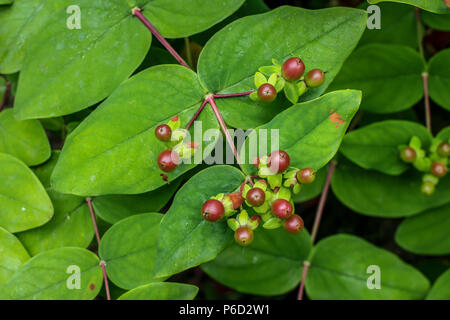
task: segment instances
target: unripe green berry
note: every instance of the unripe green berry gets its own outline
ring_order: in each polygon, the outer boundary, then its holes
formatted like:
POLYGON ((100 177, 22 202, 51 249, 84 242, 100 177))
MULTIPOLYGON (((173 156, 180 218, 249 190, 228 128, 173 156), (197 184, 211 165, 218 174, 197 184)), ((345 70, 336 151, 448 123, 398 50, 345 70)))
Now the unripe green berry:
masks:
POLYGON ((303 62, 300 58, 296 57, 293 57, 288 59, 283 63, 282 68, 282 74, 285 79, 289 81, 295 81, 299 79, 303 74, 305 70, 305 66, 303 62))
POLYGON ((400 155, 401 159, 405 162, 407 163, 411 163, 415 161, 416 157, 416 151, 412 148, 408 146, 406 146, 401 150, 400 155))
POLYGON ((214 199, 211 199, 206 201, 203 205, 201 210, 203 218, 208 221, 214 222, 219 220, 223 217, 225 213, 225 209, 222 203, 218 200, 214 199))
POLYGON ((304 223, 302 218, 299 216, 295 214, 294 214, 286 220, 283 225, 286 231, 293 234, 297 234, 301 232, 302 231, 304 227, 304 223))
POLYGON ((439 155, 439 156, 444 157, 449 157, 450 155, 450 143, 446 142, 442 142, 438 147, 437 151, 439 155))
POLYGON ((235 232, 234 237, 237 243, 241 245, 242 246, 248 246, 253 240, 253 232, 249 227, 245 226, 241 227, 239 227, 235 232))
POLYGON ((447 172, 447 168, 445 164, 444 164, 440 162, 436 161, 432 163, 431 168, 431 173, 435 176, 439 178, 441 178, 445 176, 447 172))
POLYGON ((305 81, 308 87, 313 88, 318 87, 324 83, 325 79, 325 74, 322 70, 318 69, 312 69, 307 73, 305 77, 305 81))
POLYGON ((246 197, 247 202, 252 206, 257 207, 261 206, 265 201, 265 193, 262 189, 255 187, 254 187, 247 192, 246 197))
POLYGON ((424 182, 421 187, 421 192, 427 195, 431 195, 433 194, 435 189, 435 185, 433 183, 429 182, 424 182))
POLYGON ((261 100, 265 102, 271 102, 276 98, 277 92, 274 86, 268 83, 264 83, 266 84, 263 84, 259 87, 257 92, 260 99, 261 100))
POLYGON ((300 170, 299 170, 296 175, 298 181, 303 184, 308 184, 312 183, 315 179, 316 174, 314 170, 311 168, 305 168, 300 170))

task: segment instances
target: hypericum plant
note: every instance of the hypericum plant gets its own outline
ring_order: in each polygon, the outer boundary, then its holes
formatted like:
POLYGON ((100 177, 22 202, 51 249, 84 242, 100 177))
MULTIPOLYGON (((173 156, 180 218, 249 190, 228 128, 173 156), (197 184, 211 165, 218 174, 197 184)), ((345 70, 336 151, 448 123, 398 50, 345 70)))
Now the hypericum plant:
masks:
MULTIPOLYGON (((450 271, 443 272, 431 289, 426 266, 420 271, 391 253, 393 238, 402 249, 417 254, 422 266, 429 262, 423 255, 449 255, 450 175, 446 174, 450 149, 449 126, 432 132, 432 113, 442 112, 435 119, 448 119, 449 100, 450 51, 433 42, 433 30, 449 30, 450 8, 442 1, 368 1, 379 4, 384 27, 376 29, 376 9, 368 20, 367 2, 358 8, 336 7, 314 10, 285 6, 270 10, 262 0, 113 0, 103 1, 81 0, 0 0, 0 283, 0 299, 194 299, 206 275, 238 292, 260 296, 280 296, 298 288, 297 298, 302 300, 305 289, 309 299, 398 299, 449 298, 450 271), (166 281, 176 274, 180 282, 191 268, 195 268, 194 285, 166 281), (379 224, 353 213, 383 218, 408 217, 398 225, 390 219, 379 224), (413 108, 423 97, 425 102, 424 127, 413 108), (334 234, 343 230, 364 235, 364 239, 348 234, 334 234), (430 39, 423 40, 424 22, 430 39), (318 232, 323 216, 329 219, 318 232), (365 239, 377 239, 378 248, 365 239), (330 189, 336 196, 326 202, 330 189), (310 213, 317 202, 315 216, 310 213), (403 3, 418 5, 420 10, 403 3)), ((449 269, 445 259, 435 259, 442 270, 449 269)), ((209 290, 201 291, 202 298, 211 298, 209 290)))

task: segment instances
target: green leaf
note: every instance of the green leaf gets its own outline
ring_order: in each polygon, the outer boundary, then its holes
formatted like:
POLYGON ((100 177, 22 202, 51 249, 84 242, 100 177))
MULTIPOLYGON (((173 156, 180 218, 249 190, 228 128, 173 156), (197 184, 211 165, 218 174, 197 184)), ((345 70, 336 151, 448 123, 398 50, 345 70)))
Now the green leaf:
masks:
POLYGON ((422 194, 420 190, 422 182, 422 175, 414 169, 408 171, 401 175, 397 176, 386 175, 376 171, 370 170, 365 170, 342 159, 341 159, 334 173, 331 185, 334 193, 339 200, 346 206, 359 213, 371 216, 393 218, 411 216, 419 213, 427 209, 438 207, 450 202, 450 176, 448 175, 440 180, 433 195, 429 196, 422 194))
POLYGON ((152 283, 138 287, 121 295, 117 300, 193 300, 197 294, 199 289, 196 286, 187 284, 170 282, 161 282, 159 283, 152 283))
MULTIPOLYGON (((366 29, 358 45, 361 46, 371 43, 378 43, 404 45, 416 48, 418 47, 417 34, 417 26, 415 10, 413 7, 398 3, 391 3, 387 2, 378 4, 380 11, 380 29, 366 29)), ((366 10, 369 5, 365 0, 361 5, 362 9, 366 10)), ((371 16, 376 17, 372 11, 369 15, 369 26, 373 23, 371 16)))
POLYGON ((227 286, 241 292, 260 295, 276 295, 283 294, 295 288, 300 281, 303 267, 303 262, 308 256, 312 246, 309 234, 305 230, 296 236, 288 233, 282 228, 274 230, 267 230, 258 228, 255 232, 254 237, 254 241, 247 247, 242 247, 238 244, 234 243, 226 249, 214 260, 202 265, 202 269, 210 276, 221 283, 227 286))
POLYGON ((162 280, 154 280, 153 276, 155 263, 159 258, 156 254, 156 246, 160 222, 163 215, 156 213, 147 213, 130 217, 120 221, 111 227, 102 237, 99 249, 99 255, 106 263, 106 271, 111 281, 118 286, 125 289, 132 289, 148 283, 162 280))
MULTIPOLYGON (((262 130, 267 130, 267 146, 271 146, 271 129, 279 130, 279 134, 274 136, 279 138, 279 146, 275 147, 290 154, 291 166, 298 168, 311 168, 318 170, 330 161, 338 150, 343 136, 361 101, 361 92, 353 90, 343 90, 326 94, 316 99, 306 102, 297 104, 279 114, 270 122, 257 128, 256 135, 262 130)), ((256 154, 251 154, 252 149, 257 148, 260 143, 253 143, 255 135, 250 135, 241 151, 241 159, 245 159, 243 167, 249 173, 255 172, 256 168, 252 165, 254 156, 269 154, 271 150, 261 150, 256 154)))
POLYGON ((292 104, 296 104, 298 100, 299 96, 298 88, 294 83, 290 82, 286 82, 284 88, 284 92, 286 96, 286 97, 292 104))
POLYGON ((220 193, 229 193, 235 191, 244 182, 244 175, 234 167, 228 166, 213 166, 202 171, 191 178, 178 192, 175 196, 172 206, 161 221, 160 233, 158 239, 157 259, 155 269, 155 276, 160 277, 169 276, 213 259, 232 241, 233 236, 231 231, 224 220, 214 223, 204 220, 201 214, 201 207, 206 200, 220 193))
POLYGON ((305 202, 314 198, 321 194, 326 181, 327 173, 328 175, 329 166, 325 166, 316 172, 316 177, 313 183, 301 185, 300 193, 293 195, 293 201, 296 203, 300 203, 305 202))
POLYGON ((338 234, 321 240, 313 249, 311 263, 306 284, 306 291, 310 299, 329 299, 390 300, 421 299, 425 297, 430 285, 428 280, 418 270, 407 264, 390 252, 375 246, 365 240, 352 235, 338 234), (375 283, 368 277, 375 276, 374 271, 368 270, 369 265, 379 267, 380 273, 380 289, 369 289, 368 284, 375 283))
POLYGON ((371 169, 392 175, 398 175, 404 172, 412 166, 406 163, 401 160, 398 148, 401 145, 408 145, 412 137, 416 136, 421 140, 422 144, 425 148, 429 147, 431 143, 432 137, 428 130, 420 124, 414 122, 398 120, 385 120, 387 121, 377 122, 349 133, 344 137, 340 151, 349 159, 356 164, 365 169, 371 169))
POLYGON ((362 90, 363 94, 361 109, 377 113, 392 113, 407 109, 417 103, 423 96, 423 88, 421 75, 425 67, 421 57, 416 51, 409 47, 396 45, 376 44, 370 44, 356 50, 345 63, 341 71, 334 81, 330 86, 329 90, 344 89, 350 88, 362 90))
POLYGON ((187 2, 184 0, 140 0, 138 2, 143 4, 143 13, 163 36, 169 38, 177 38, 186 37, 205 30, 229 16, 239 8, 244 2, 244 0, 209 0, 206 2, 203 0, 191 0, 187 2))
POLYGON ((54 214, 51 220, 43 226, 22 232, 18 234, 19 238, 30 253, 33 256, 41 252, 62 247, 76 247, 87 248, 93 239, 94 231, 90 215, 89 209, 83 198, 75 196, 61 194, 50 189, 46 189, 52 201, 54 208, 54 214))
POLYGON ((53 150, 50 159, 43 164, 37 167, 33 168, 34 174, 38 177, 42 184, 46 189, 50 189, 51 188, 50 179, 52 173, 57 162, 59 158, 60 152, 59 150, 53 150))
POLYGON ((0 153, 0 216, 0 226, 13 233, 37 227, 45 223, 51 219, 53 215, 53 207, 50 199, 37 177, 33 173, 23 162, 7 154, 0 153))
POLYGON ((12 4, 14 0, 0 0, 0 5, 5 5, 12 4))
MULTIPOLYGON (((216 93, 228 93, 243 92, 254 90, 253 76, 260 66, 272 65, 272 58, 282 61, 293 56, 300 56, 305 64, 307 69, 320 68, 328 71, 325 84, 317 88, 309 90, 301 97, 302 101, 313 99, 323 93, 338 72, 343 62, 354 48, 366 25, 366 15, 365 11, 348 8, 331 8, 320 10, 309 10, 286 6, 282 6, 268 13, 250 16, 240 19, 230 24, 219 32, 207 43, 200 56, 198 66, 199 79, 208 91, 216 93)), ((262 102, 255 103, 248 97, 242 97, 226 99, 217 99, 217 103, 226 121, 230 126, 238 128, 252 128, 260 125, 270 120, 279 112, 291 104, 280 93, 276 100, 269 104, 262 102)))
POLYGON ((450 13, 450 8, 441 0, 369 0, 367 1, 371 4, 376 4, 382 2, 388 1, 393 2, 403 3, 415 6, 428 11, 438 13, 450 13))
MULTIPOLYGON (((418 215, 405 219, 399 226, 395 234, 395 240, 402 248, 415 254, 430 255, 441 255, 450 254, 450 240, 448 236, 450 228, 450 205, 448 204, 441 207, 425 211, 418 215)), ((436 188, 440 188, 439 184, 436 188)))
POLYGON ((28 49, 33 53, 28 55, 21 71, 15 103, 15 114, 18 119, 43 118, 54 117, 71 113, 88 107, 102 100, 106 97, 137 68, 144 58, 150 46, 151 37, 148 31, 139 20, 133 17, 130 8, 124 0, 102 0, 94 2, 90 0, 80 0, 76 3, 81 8, 81 29, 69 29, 65 22, 69 16, 66 12, 66 7, 52 12, 53 18, 52 22, 45 26, 45 30, 35 37, 33 46, 28 49))
POLYGON ((63 117, 58 117, 54 118, 49 118, 40 120, 41 123, 44 128, 51 131, 57 132, 63 130, 65 125, 63 117))
POLYGON ((29 260, 23 265, 19 269, 9 281, 0 287, 0 299, 10 300, 87 300, 94 299, 100 290, 103 279, 98 257, 90 251, 80 248, 61 248, 41 253, 29 260), (73 288, 77 274, 73 267, 79 267, 80 289, 73 288))
POLYGON ((450 140, 450 126, 448 126, 444 128, 436 135, 436 138, 443 140, 441 141, 446 141, 450 140))
MULTIPOLYGON (((157 165, 158 154, 168 147, 156 137, 154 131, 159 124, 166 123, 175 115, 179 115, 184 128, 194 114, 203 100, 204 93, 198 82, 196 74, 184 67, 175 65, 163 65, 149 68, 126 81, 104 102, 81 123, 70 135, 66 141, 58 163, 52 176, 52 185, 58 192, 92 196, 108 194, 136 194, 150 191, 167 184, 159 174, 163 173, 157 165)), ((210 108, 205 108, 197 120, 202 121, 203 132, 210 128, 218 128, 217 122, 210 108)), ((181 164, 176 170, 166 173, 170 182, 196 165, 193 164, 181 164)))
POLYGON ((37 165, 47 160, 50 156, 51 151, 49 142, 46 134, 41 124, 36 120, 17 121, 14 117, 13 113, 13 109, 5 109, 0 114, 0 152, 7 153, 12 155, 18 158, 30 166, 37 165))
POLYGON ((450 29, 450 13, 448 14, 434 14, 427 11, 423 11, 422 13, 421 11, 421 16, 425 24, 434 29, 444 31, 449 31, 450 29))
POLYGON ((426 298, 426 300, 450 300, 450 269, 446 271, 436 280, 428 294, 426 298))
POLYGON ((429 91, 430 97, 438 104, 450 112, 450 92, 448 89, 450 85, 450 49, 446 49, 441 51, 430 59, 429 64, 429 91))
POLYGON ((28 253, 21 243, 14 235, 10 233, 6 230, 0 227, 0 253, 1 251, 0 260, 0 286, 9 280, 19 268, 22 265, 27 261, 30 257, 28 253))

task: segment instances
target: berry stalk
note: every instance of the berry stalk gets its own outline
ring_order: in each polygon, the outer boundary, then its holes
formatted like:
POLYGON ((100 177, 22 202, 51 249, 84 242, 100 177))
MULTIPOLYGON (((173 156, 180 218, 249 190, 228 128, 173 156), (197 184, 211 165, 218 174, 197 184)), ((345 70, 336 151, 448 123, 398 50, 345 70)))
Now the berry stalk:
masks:
POLYGON ((432 131, 431 124, 431 117, 430 102, 429 98, 428 79, 428 73, 423 71, 422 75, 424 91, 424 95, 425 115, 426 125, 427 129, 431 132, 432 131))
POLYGON ((255 91, 249 91, 247 92, 238 93, 224 94, 214 94, 213 97, 216 98, 221 98, 236 97, 245 96, 249 95, 255 91))
POLYGON ((132 14, 138 18, 151 32, 160 42, 171 54, 179 63, 185 67, 190 69, 189 65, 188 65, 183 59, 173 48, 167 41, 157 30, 143 14, 141 13, 141 9, 137 8, 133 8, 135 9, 132 9, 132 14))

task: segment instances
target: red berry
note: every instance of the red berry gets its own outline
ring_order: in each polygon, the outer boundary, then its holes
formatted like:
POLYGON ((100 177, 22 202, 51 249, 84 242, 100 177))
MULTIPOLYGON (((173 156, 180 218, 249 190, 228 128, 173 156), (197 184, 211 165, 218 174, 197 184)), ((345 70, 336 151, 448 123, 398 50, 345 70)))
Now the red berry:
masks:
POLYGON ((250 244, 253 240, 253 231, 249 228, 245 226, 237 229, 234 236, 237 243, 238 243, 242 246, 246 246, 250 244))
POLYGON ((216 221, 220 219, 224 216, 225 210, 223 204, 219 201, 214 199, 210 199, 205 202, 202 207, 202 215, 205 220, 210 221, 216 221))
POLYGON ((305 70, 305 66, 303 62, 300 58, 296 57, 295 57, 287 59, 283 64, 282 67, 282 74, 285 79, 289 81, 295 81, 299 79, 303 74, 305 70))
POLYGON ((308 184, 312 183, 315 179, 315 171, 311 168, 305 168, 298 171, 296 176, 298 181, 303 184, 308 184))
POLYGON ((272 211, 278 218, 285 219, 289 218, 292 214, 293 208, 290 202, 284 199, 276 199, 272 204, 272 211))
POLYGON ((410 163, 414 162, 416 158, 416 152, 413 148, 406 146, 401 150, 400 155, 401 159, 405 162, 410 163))
POLYGON ((319 86, 323 84, 325 80, 325 75, 323 71, 319 69, 312 69, 307 73, 305 77, 305 81, 308 87, 314 88, 319 86))
POLYGON ((261 100, 265 102, 269 102, 273 101, 276 97, 277 93, 275 87, 272 85, 268 83, 265 83, 258 88, 258 96, 261 100))
POLYGON ((431 166, 431 171, 433 175, 439 178, 441 178, 445 176, 447 172, 447 169, 446 165, 440 162, 434 161, 431 166))
POLYGON ((157 126, 155 130, 155 134, 158 139, 162 141, 169 141, 171 137, 172 133, 171 127, 166 124, 162 124, 162 125, 157 126))
POLYGON ((450 143, 446 142, 442 142, 438 147, 438 152, 439 156, 444 157, 449 157, 450 155, 450 143))
POLYGON ((231 193, 227 195, 229 197, 233 204, 233 209, 235 210, 239 208, 243 204, 244 200, 241 193, 239 192, 234 192, 236 193, 231 193))
POLYGON ((180 162, 179 154, 174 151, 170 150, 163 150, 158 157, 158 165, 160 169, 166 172, 174 171, 180 162))
POLYGON ((247 192, 246 199, 250 205, 257 207, 261 206, 265 201, 265 192, 261 189, 257 187, 251 189, 247 192))
POLYGON ((280 150, 272 152, 269 156, 268 165, 270 169, 273 173, 281 173, 288 169, 290 164, 290 158, 288 154, 284 151, 280 150))
POLYGON ((304 224, 303 219, 299 216, 295 214, 290 217, 284 222, 284 227, 286 231, 293 234, 297 234, 299 233, 303 230, 304 226, 304 224))
POLYGON ((256 221, 258 222, 258 226, 261 222, 261 217, 258 215, 254 215, 256 216, 253 216, 249 219, 252 221, 256 221))

